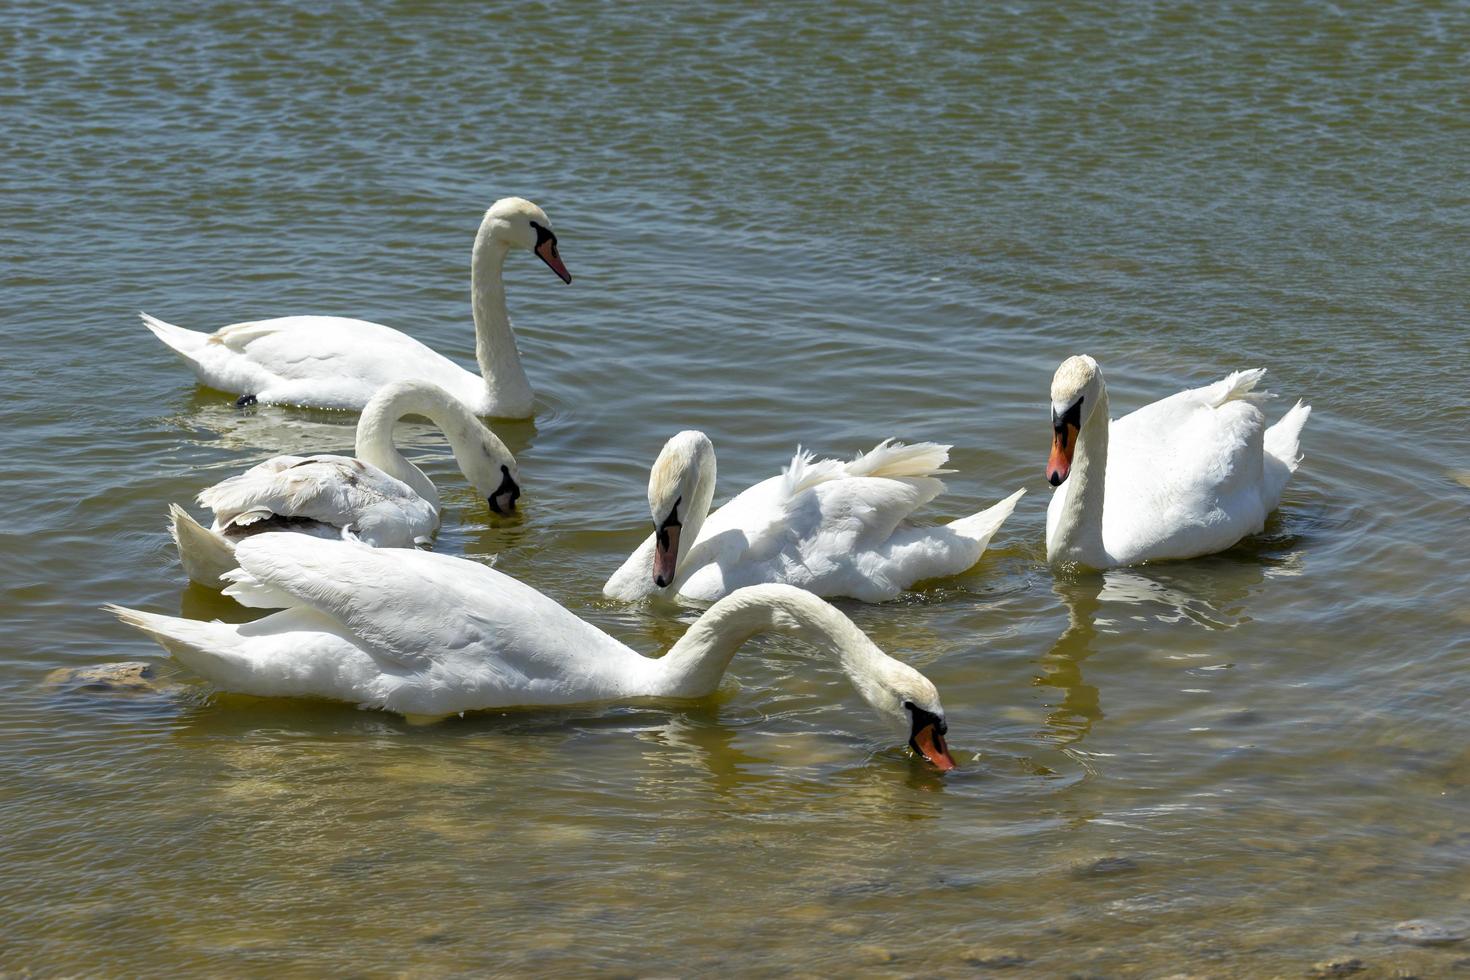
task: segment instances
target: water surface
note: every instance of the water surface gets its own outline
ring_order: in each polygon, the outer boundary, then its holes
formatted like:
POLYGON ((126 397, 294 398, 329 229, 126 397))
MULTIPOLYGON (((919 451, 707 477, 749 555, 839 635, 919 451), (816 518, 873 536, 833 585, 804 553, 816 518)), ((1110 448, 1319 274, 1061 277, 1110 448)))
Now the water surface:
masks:
POLYGON ((108 6, 41 2, 0 9, 0 309, 4 482, 0 751, 0 968, 50 974, 432 975, 497 972, 966 974, 1019 962, 1018 972, 1048 975, 1299 975, 1324 958, 1441 975, 1470 957, 1470 944, 1426 948, 1395 941, 1397 922, 1470 915, 1470 787, 1465 426, 1470 14, 1463 5, 937 5, 750 12, 694 2, 660 12, 570 3, 481 12, 450 4, 108 6), (468 250, 483 208, 514 192, 549 211, 576 282, 565 288, 529 255, 507 263, 509 300, 538 400, 536 420, 496 425, 521 460, 526 495, 514 520, 492 519, 426 425, 401 431, 447 496, 439 550, 495 563, 643 651, 665 650, 691 613, 602 601, 599 585, 647 531, 646 468, 668 434, 698 426, 718 447, 722 499, 779 469, 798 445, 847 455, 889 436, 953 443, 956 472, 931 514, 946 521, 1031 488, 976 570, 884 606, 842 605, 884 649, 920 667, 942 689, 960 770, 943 778, 908 758, 831 665, 779 637, 752 642, 711 701, 486 714, 427 728, 347 706, 225 697, 162 659, 163 693, 123 698, 48 689, 51 670, 161 654, 96 609, 105 601, 204 618, 246 614, 184 579, 164 532, 166 505, 275 452, 350 447, 352 416, 272 408, 242 412, 193 378, 136 323, 139 308, 196 329, 289 312, 355 315, 394 324, 470 364, 468 250), (1042 565, 1050 372, 1076 351, 1101 360, 1118 413, 1242 366, 1269 366, 1275 416, 1301 395, 1314 405, 1302 469, 1264 535, 1205 560, 1091 576, 1055 575, 1042 565))

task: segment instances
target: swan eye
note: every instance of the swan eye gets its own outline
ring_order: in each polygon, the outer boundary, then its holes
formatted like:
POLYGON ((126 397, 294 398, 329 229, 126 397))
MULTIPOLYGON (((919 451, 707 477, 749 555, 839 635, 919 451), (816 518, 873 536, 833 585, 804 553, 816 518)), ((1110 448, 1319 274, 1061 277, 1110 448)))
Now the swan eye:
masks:
POLYGON ((911 716, 913 730, 917 731, 928 724, 933 724, 940 735, 947 734, 948 729, 947 722, 942 716, 926 710, 917 706, 910 701, 905 700, 902 707, 909 712, 911 716))
POLYGON ((669 529, 682 527, 682 523, 678 517, 678 509, 682 501, 682 497, 678 497, 674 503, 667 518, 656 528, 656 538, 658 545, 666 550, 669 546, 669 529))
POLYGON ((1078 428, 1082 428, 1082 398, 1078 398, 1072 406, 1058 415, 1054 407, 1051 411, 1051 427, 1059 432, 1066 430, 1067 423, 1071 423, 1078 428))
POLYGON ((1081 412, 1084 399, 1079 397, 1077 401, 1065 411, 1059 414, 1053 408, 1052 415, 1052 422, 1054 431, 1063 436, 1063 443, 1065 447, 1066 427, 1070 425, 1080 431, 1081 425, 1081 412))

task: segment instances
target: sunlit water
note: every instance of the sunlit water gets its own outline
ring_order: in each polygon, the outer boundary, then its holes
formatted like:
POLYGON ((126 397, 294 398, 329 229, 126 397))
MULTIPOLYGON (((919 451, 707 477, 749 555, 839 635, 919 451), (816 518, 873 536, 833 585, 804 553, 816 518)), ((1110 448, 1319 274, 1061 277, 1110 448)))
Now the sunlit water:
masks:
POLYGON ((0 636, 0 968, 54 974, 789 973, 963 974, 1007 965, 1037 975, 1301 975, 1326 958, 1435 975, 1466 966, 1470 944, 1412 945, 1399 922, 1426 918, 1452 931, 1470 914, 1467 491, 1466 225, 1470 223, 1470 15, 1463 5, 1096 5, 853 6, 744 14, 722 7, 355 5, 292 7, 35 4, 0 8, 0 205, 4 632, 0 636), (717 444, 722 498, 778 470, 798 444, 845 455, 890 436, 953 442, 956 472, 931 515, 946 520, 1031 489, 974 572, 884 606, 842 605, 883 648, 926 671, 943 693, 960 770, 941 778, 900 748, 831 666, 783 638, 751 642, 710 702, 496 713, 425 728, 351 706, 224 697, 160 658, 161 691, 125 697, 47 687, 52 670, 162 655, 97 609, 105 601, 204 618, 247 613, 184 579, 164 532, 165 505, 277 451, 350 447, 352 417, 268 408, 243 412, 193 379, 135 320, 139 308, 195 328, 301 311, 388 321, 469 364, 468 251, 482 209, 509 192, 546 206, 576 282, 565 288, 528 255, 507 264, 510 304, 539 403, 535 421, 496 424, 523 466, 523 511, 493 521, 427 425, 400 429, 448 495, 439 551, 491 561, 649 654, 675 641, 692 611, 604 602, 599 585, 647 531, 646 468, 668 434, 698 426, 717 444), (1117 413, 1241 366, 1269 366, 1274 418, 1298 395, 1312 402, 1305 463, 1263 536, 1209 559, 1095 576, 1056 576, 1042 564, 1049 376, 1062 357, 1082 350, 1104 364, 1117 413))

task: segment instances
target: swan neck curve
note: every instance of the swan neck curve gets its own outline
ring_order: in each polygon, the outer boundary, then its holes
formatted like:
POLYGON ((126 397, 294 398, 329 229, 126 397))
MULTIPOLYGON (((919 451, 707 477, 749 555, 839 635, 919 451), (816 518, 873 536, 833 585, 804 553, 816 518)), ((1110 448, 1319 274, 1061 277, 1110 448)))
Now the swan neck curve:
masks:
POLYGON ((485 384, 488 404, 494 406, 494 414, 509 416, 530 415, 532 403, 532 392, 521 362, 507 308, 502 273, 509 245, 491 234, 492 222, 487 216, 478 232, 472 254, 471 280, 473 317, 476 330, 476 359, 485 384))
POLYGON ((1053 562, 1071 562, 1094 568, 1106 567, 1109 563, 1103 537, 1103 524, 1107 458, 1109 445, 1109 401, 1105 385, 1099 377, 1097 402, 1078 436, 1067 482, 1068 488, 1055 530, 1048 543, 1048 561, 1053 562))
POLYGON ((736 651, 755 634, 772 631, 790 635, 834 658, 865 697, 871 676, 888 658, 843 613, 811 593, 787 585, 761 585, 742 588, 713 604, 658 663, 658 695, 672 697, 702 697, 714 693, 736 651))
POLYGON ((482 424, 462 403, 437 387, 415 382, 407 382, 385 389, 365 407, 358 426, 355 450, 357 457, 407 484, 438 511, 441 499, 432 481, 397 449, 393 436, 394 423, 407 416, 416 415, 426 417, 444 432, 462 472, 474 483, 462 461, 480 449, 475 435, 482 424))

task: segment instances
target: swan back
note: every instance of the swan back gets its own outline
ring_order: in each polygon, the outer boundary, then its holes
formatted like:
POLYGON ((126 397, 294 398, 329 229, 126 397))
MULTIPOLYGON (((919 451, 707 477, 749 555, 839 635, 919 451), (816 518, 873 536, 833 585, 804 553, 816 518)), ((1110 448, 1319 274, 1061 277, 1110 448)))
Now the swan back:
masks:
POLYGON ((280 593, 296 607, 308 607, 332 619, 357 647, 368 652, 394 681, 365 701, 403 713, 437 714, 497 706, 574 703, 646 693, 652 663, 534 589, 489 567, 465 559, 406 549, 374 549, 353 541, 325 541, 275 532, 246 540, 235 549, 241 570, 232 573, 237 593, 280 593))

